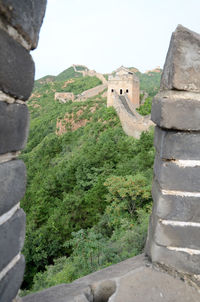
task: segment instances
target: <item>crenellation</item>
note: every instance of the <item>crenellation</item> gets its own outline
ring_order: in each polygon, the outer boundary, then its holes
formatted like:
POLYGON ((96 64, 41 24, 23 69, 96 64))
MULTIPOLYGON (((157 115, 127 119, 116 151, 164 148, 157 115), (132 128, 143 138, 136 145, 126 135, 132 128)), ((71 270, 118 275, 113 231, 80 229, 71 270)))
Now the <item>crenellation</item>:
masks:
POLYGON ((146 253, 152 261, 170 268, 171 269, 191 275, 195 274, 199 275, 200 249, 199 239, 200 229, 200 209, 199 205, 200 199, 200 155, 199 153, 200 141, 200 78, 199 74, 200 58, 200 35, 197 34, 179 25, 172 36, 161 80, 161 91, 153 98, 151 118, 156 123, 154 143, 156 150, 156 156, 154 164, 154 177, 152 191, 153 201, 154 199, 153 211, 150 219, 148 235, 146 246, 146 253))

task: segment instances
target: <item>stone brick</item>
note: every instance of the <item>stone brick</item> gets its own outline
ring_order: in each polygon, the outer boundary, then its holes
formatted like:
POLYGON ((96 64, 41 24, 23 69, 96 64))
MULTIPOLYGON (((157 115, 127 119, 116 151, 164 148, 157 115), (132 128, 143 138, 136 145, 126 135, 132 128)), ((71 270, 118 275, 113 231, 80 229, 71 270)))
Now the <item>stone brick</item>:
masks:
POLYGON ((200 230, 200 226, 189 225, 185 224, 184 225, 172 224, 168 222, 165 220, 168 224, 164 224, 162 220, 155 216, 152 216, 153 224, 152 222, 153 228, 153 235, 154 241, 156 244, 168 247, 175 247, 191 249, 200 250, 200 242, 199 238, 200 230))
POLYGON ((152 103, 152 108, 151 115, 152 121, 162 128, 182 130, 193 130, 195 131, 200 130, 200 94, 198 93, 187 92, 175 91, 162 91, 155 96, 152 103))
POLYGON ((153 241, 151 241, 150 244, 150 249, 148 254, 147 254, 150 258, 152 262, 163 264, 166 266, 170 267, 181 272, 192 274, 200 274, 200 265, 199 267, 200 259, 200 255, 191 254, 181 251, 176 251, 168 249, 167 247, 161 246, 157 244, 153 241))
MULTIPOLYGON (((1 65, 0 72, 0 89, 4 92, 14 97, 24 100, 28 99, 30 95, 33 88, 34 78, 34 71, 35 73, 34 63, 28 51, 24 49, 21 45, 14 40, 4 31, 0 29, 0 67, 1 65)), ((16 4, 20 7, 17 3, 16 4)))
POLYGON ((29 114, 27 106, 25 105, 15 103, 13 104, 8 104, 1 101, 0 104, 0 143, 1 141, 0 148, 0 154, 3 154, 9 152, 17 151, 22 149, 25 147, 28 135, 29 121, 29 114))
POLYGON ((199 160, 200 158, 199 149, 200 151, 200 132, 190 132, 176 131, 170 130, 170 131, 162 129, 158 127, 155 127, 154 141, 154 145, 161 158, 166 159, 176 159, 195 160, 199 160))
POLYGON ((24 163, 20 160, 14 160, 1 164, 0 165, 0 193, 1 191, 0 198, 0 215, 1 215, 8 211, 16 204, 17 204, 24 195, 26 187, 26 168, 24 163))
POLYGON ((22 209, 19 209, 9 220, 1 225, 0 232, 0 245, 1 249, 0 266, 0 270, 2 270, 19 252, 22 249, 24 241, 25 233, 25 214, 22 209))
POLYGON ((31 46, 32 49, 36 48, 37 46, 39 35, 40 28, 42 23, 45 11, 46 5, 47 0, 20 0, 20 6, 17 0, 0 0, 0 12, 5 21, 12 26, 17 29, 17 30, 31 46))
POLYGON ((0 296, 0 302, 11 302, 13 298, 15 298, 21 285, 23 278, 24 271, 25 265, 25 261, 23 255, 21 255, 21 257, 19 261, 16 264, 5 276, 1 281, 0 279, 0 291, 1 295, 0 296))
POLYGON ((153 215, 155 215, 159 217, 160 218, 169 220, 195 222, 200 222, 200 197, 196 197, 176 195, 166 195, 162 194, 160 187, 157 181, 154 180, 152 188, 152 196, 154 201, 153 206, 153 215))
POLYGON ((180 25, 179 25, 175 31, 172 35, 169 48, 166 59, 162 75, 161 82, 161 89, 172 89, 190 91, 200 92, 200 35, 180 25))
POLYGON ((159 184, 162 189, 171 190, 181 191, 192 192, 200 192, 200 166, 191 167, 179 166, 176 161, 165 161, 161 160, 159 156, 157 156, 154 162, 154 171, 155 177, 159 184))

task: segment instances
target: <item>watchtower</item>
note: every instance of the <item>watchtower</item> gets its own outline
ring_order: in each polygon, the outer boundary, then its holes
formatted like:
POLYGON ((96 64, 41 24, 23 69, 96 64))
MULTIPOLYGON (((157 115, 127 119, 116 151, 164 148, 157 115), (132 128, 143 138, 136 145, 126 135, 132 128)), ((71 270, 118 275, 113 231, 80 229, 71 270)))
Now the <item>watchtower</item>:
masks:
POLYGON ((109 108, 109 106, 113 106, 113 103, 114 93, 118 93, 116 94, 121 95, 127 94, 127 95, 129 99, 133 104, 136 108, 139 107, 140 103, 140 86, 138 77, 132 72, 129 70, 122 66, 118 69, 117 69, 114 75, 109 76, 108 83, 107 105, 109 108))

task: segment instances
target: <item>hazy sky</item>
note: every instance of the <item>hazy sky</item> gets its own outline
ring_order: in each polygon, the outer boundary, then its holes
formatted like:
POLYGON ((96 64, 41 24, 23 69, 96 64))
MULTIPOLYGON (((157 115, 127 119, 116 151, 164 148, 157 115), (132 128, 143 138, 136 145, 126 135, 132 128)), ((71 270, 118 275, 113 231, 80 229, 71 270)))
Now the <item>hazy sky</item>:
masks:
POLYGON ((73 64, 82 64, 101 73, 108 73, 122 65, 137 68, 143 72, 158 66, 163 67, 164 62, 171 34, 175 29, 178 23, 200 33, 200 0, 48 0, 46 15, 40 35, 39 47, 32 54, 36 64, 36 78, 44 76, 48 74, 56 75, 73 64))

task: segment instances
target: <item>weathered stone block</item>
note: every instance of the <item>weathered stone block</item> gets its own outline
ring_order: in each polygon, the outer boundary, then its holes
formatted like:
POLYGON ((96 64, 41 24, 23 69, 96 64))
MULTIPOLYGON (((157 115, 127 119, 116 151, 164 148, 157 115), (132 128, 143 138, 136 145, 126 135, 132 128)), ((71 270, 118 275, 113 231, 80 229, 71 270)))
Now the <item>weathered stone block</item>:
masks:
POLYGON ((171 190, 191 192, 200 192, 200 166, 186 166, 178 161, 174 160, 175 161, 165 161, 161 160, 159 156, 157 156, 154 162, 154 171, 155 177, 159 184, 162 189, 171 190))
POLYGON ((161 158, 166 159, 175 159, 196 160, 200 160, 200 156, 199 152, 200 148, 200 132, 185 132, 181 131, 165 130, 158 127, 155 127, 154 141, 154 145, 157 151, 161 158))
POLYGON ((45 11, 46 5, 47 0, 20 0, 20 4, 15 0, 0 0, 0 12, 4 19, 20 33, 28 43, 30 43, 33 49, 37 47, 39 35, 40 28, 42 23, 45 11))
POLYGON ((28 135, 29 123, 29 114, 27 106, 25 105, 15 103, 13 104, 8 104, 1 101, 0 104, 0 143, 1 141, 0 148, 0 154, 4 154, 4 153, 16 151, 20 150, 24 148, 27 140, 28 135))
POLYGON ((1 191, 0 198, 0 215, 1 215, 10 210, 14 205, 18 203, 23 196, 24 196, 26 187, 26 168, 24 163, 20 160, 14 160, 1 164, 0 167, 0 193, 1 191))
POLYGON ((172 35, 169 48, 167 55, 161 80, 161 89, 171 89, 191 91, 200 92, 200 35, 180 25, 179 25, 175 31, 172 35))
POLYGON ((0 280, 0 294, 1 292, 0 298, 0 302, 11 302, 16 296, 21 285, 23 278, 24 271, 25 265, 25 261, 23 255, 21 255, 21 257, 14 267, 8 272, 2 280, 0 280))
POLYGON ((147 254, 150 257, 151 261, 156 263, 163 264, 176 270, 177 271, 192 274, 200 274, 200 265, 199 267, 200 259, 200 255, 198 254, 191 254, 183 251, 179 251, 171 250, 166 247, 157 244, 153 241, 149 241, 149 250, 147 254))
POLYGON ((152 196, 154 201, 153 206, 153 215, 155 215, 162 219, 173 220, 177 221, 200 222, 200 194, 196 197, 180 195, 174 195, 166 194, 167 192, 163 194, 157 181, 154 180, 152 188, 152 196))
POLYGON ((189 224, 184 223, 186 222, 180 222, 180 224, 176 222, 171 223, 171 221, 165 220, 160 219, 154 216, 153 219, 153 235, 154 241, 156 244, 168 247, 175 247, 191 249, 200 250, 200 240, 199 242, 200 227, 199 225, 189 224))
POLYGON ((152 121, 162 128, 182 130, 193 130, 195 131, 200 130, 200 94, 196 93, 189 92, 173 91, 162 91, 155 96, 152 103, 151 117, 152 121))
POLYGON ((25 235, 25 214, 23 210, 19 209, 9 220, 1 225, 0 230, 0 245, 1 249, 0 266, 0 270, 2 270, 19 252, 22 249, 24 241, 25 235))
MULTIPOLYGON (((24 49, 21 45, 14 40, 4 31, 0 29, 0 64, 1 68, 0 69, 0 89, 4 92, 9 94, 14 97, 24 100, 28 99, 30 95, 33 88, 34 78, 34 71, 35 73, 34 63, 28 51, 24 49)), ((16 1, 16 5, 20 6, 16 1)))

